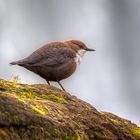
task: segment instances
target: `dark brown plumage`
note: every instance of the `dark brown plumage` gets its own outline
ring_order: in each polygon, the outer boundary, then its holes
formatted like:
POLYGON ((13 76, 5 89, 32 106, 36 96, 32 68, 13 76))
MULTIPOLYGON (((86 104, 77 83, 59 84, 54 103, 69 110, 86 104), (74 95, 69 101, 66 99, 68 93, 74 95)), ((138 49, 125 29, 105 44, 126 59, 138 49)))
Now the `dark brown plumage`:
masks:
POLYGON ((72 75, 75 71, 77 66, 77 63, 79 63, 85 51, 94 51, 96 50, 87 48, 85 44, 80 41, 76 40, 69 40, 71 41, 59 42, 55 42, 49 43, 38 49, 29 56, 27 58, 17 61, 9 63, 12 65, 18 65, 23 67, 39 75, 43 78, 46 79, 47 83, 50 85, 49 81, 54 81, 58 82, 62 89, 65 90, 61 84, 60 81, 67 78, 72 75))

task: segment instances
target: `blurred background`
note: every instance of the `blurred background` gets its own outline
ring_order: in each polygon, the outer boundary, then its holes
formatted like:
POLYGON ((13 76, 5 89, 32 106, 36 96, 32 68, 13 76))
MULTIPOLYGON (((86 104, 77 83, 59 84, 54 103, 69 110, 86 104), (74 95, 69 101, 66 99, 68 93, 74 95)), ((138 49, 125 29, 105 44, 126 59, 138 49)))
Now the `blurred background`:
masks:
MULTIPOLYGON (((136 123, 140 124, 140 56, 140 0, 70 0, 58 0, 60 1, 52 0, 0 0, 0 77, 9 80, 15 76, 19 76, 22 83, 27 83, 31 84, 38 83, 46 83, 45 80, 23 68, 16 66, 10 66, 9 62, 23 58, 27 56, 35 50, 46 43, 54 41, 60 41, 72 39, 78 39, 83 41, 88 47, 96 49, 96 52, 85 54, 82 63, 73 76, 61 82, 67 90, 67 91, 81 99, 91 104, 99 110, 104 111, 111 112, 128 119, 136 123)), ((54 82, 52 85, 57 86, 54 82)))

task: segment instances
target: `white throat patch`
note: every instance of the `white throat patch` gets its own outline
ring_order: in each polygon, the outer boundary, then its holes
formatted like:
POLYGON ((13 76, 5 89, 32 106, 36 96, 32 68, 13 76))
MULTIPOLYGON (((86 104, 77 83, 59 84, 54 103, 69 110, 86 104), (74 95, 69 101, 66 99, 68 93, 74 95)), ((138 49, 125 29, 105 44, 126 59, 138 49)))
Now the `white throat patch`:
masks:
POLYGON ((84 55, 86 51, 87 50, 82 49, 80 50, 76 53, 76 55, 75 62, 79 65, 81 62, 82 58, 84 55))

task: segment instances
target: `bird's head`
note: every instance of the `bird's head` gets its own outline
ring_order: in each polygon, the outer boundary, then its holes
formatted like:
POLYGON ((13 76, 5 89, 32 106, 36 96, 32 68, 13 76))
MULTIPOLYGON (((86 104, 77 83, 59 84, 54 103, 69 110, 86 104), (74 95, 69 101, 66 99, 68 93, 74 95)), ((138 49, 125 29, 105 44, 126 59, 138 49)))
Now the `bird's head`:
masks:
POLYGON ((66 42, 71 46, 71 48, 77 52, 78 54, 78 52, 82 52, 85 53, 87 51, 96 51, 93 49, 91 49, 87 47, 84 43, 78 40, 71 40, 66 42))

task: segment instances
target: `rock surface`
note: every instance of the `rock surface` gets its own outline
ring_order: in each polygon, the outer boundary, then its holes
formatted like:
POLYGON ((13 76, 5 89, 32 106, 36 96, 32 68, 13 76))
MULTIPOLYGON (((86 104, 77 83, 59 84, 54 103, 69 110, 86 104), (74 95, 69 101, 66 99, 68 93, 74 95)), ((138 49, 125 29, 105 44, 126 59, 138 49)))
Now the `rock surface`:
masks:
POLYGON ((87 103, 71 95, 56 88, 50 86, 44 85, 31 85, 19 84, 15 81, 11 82, 0 79, 0 140, 140 140, 140 128, 136 125, 127 120, 121 118, 117 116, 110 113, 99 112, 93 107, 87 103))

